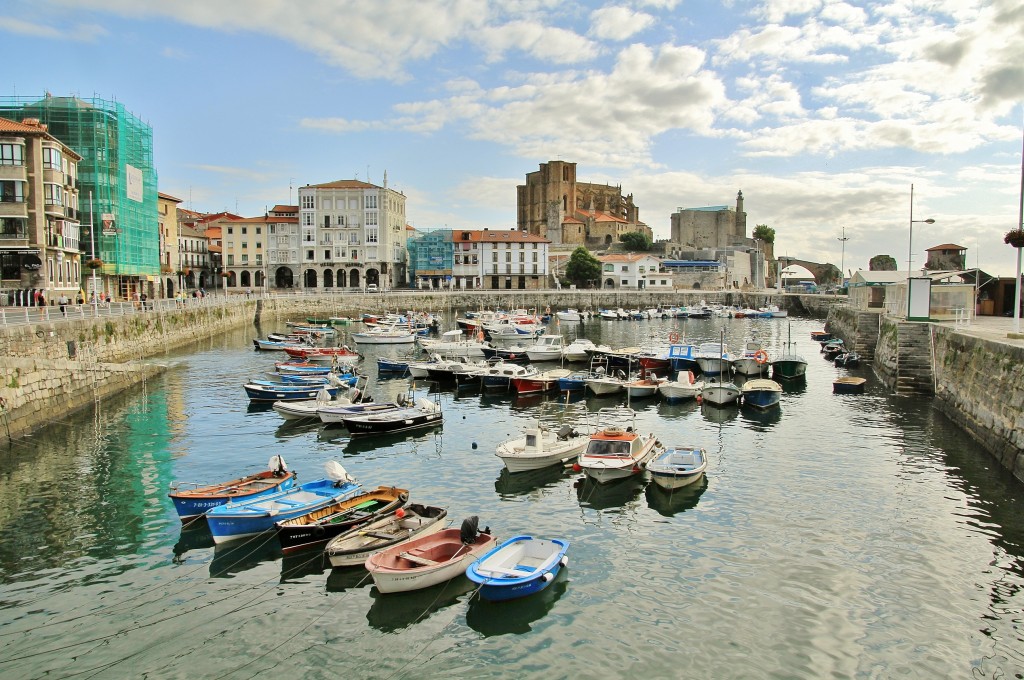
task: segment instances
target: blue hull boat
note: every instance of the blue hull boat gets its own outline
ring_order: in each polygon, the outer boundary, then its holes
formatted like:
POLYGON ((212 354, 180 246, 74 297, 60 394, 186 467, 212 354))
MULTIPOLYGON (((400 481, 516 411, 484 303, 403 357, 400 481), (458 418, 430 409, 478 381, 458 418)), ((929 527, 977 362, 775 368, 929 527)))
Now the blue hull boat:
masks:
POLYGON ((563 392, 585 391, 587 374, 573 374, 564 378, 560 378, 558 382, 560 391, 563 392))
POLYGON ((781 384, 769 379, 753 379, 744 383, 741 388, 743 404, 760 409, 768 409, 779 405, 783 391, 781 384))
POLYGON ((500 601, 521 598, 543 590, 552 582, 562 568, 568 564, 566 553, 570 543, 562 539, 543 539, 525 535, 510 538, 467 567, 466 574, 471 581, 480 585, 479 593, 482 598, 492 601, 500 601))
POLYGON ((377 359, 378 372, 393 373, 399 373, 403 374, 409 370, 409 362, 381 357, 377 359))
POLYGON ((273 529, 275 523, 310 513, 329 506, 359 490, 360 485, 352 481, 329 479, 325 478, 305 483, 286 491, 239 503, 230 502, 211 509, 207 514, 207 521, 215 544, 256 535, 273 529))
POLYGON ((247 395, 252 402, 261 402, 272 403, 276 401, 294 401, 316 399, 318 394, 322 390, 326 390, 333 399, 343 387, 317 384, 313 385, 288 385, 284 384, 264 385, 250 383, 243 386, 247 395))
POLYGON ((269 464, 269 469, 237 479, 208 485, 188 484, 189 488, 183 488, 186 484, 178 482, 172 485, 169 496, 172 500, 176 511, 183 522, 201 517, 211 509, 227 503, 256 499, 293 488, 295 484, 295 473, 287 471, 283 458, 274 455, 269 464))

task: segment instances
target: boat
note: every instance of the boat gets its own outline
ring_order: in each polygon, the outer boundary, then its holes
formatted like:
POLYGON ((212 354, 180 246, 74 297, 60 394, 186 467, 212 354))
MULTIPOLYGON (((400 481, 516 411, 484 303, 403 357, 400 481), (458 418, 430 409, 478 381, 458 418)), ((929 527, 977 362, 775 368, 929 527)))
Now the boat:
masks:
POLYGON ((497 541, 488 528, 478 531, 478 518, 474 516, 464 520, 460 529, 446 529, 393 546, 368 557, 364 563, 380 593, 404 592, 421 589, 447 581, 464 573, 468 565, 493 548, 497 541))
POLYGON ((406 360, 401 360, 384 357, 377 357, 377 364, 378 374, 385 373, 389 374, 393 377, 403 375, 409 372, 409 366, 410 362, 406 360))
POLYGON ((420 337, 415 340, 419 346, 429 353, 442 355, 453 358, 484 357, 484 349, 491 346, 482 340, 464 336, 461 330, 456 329, 444 332, 440 337, 435 339, 420 337))
POLYGON ((275 371, 281 374, 288 375, 326 375, 333 372, 332 367, 314 363, 304 362, 287 361, 275 363, 275 371))
POLYGON ((281 383, 275 383, 264 385, 253 383, 248 383, 242 386, 251 402, 272 403, 278 401, 295 401, 316 399, 321 390, 326 390, 332 399, 343 389, 348 387, 325 384, 314 384, 310 385, 281 383))
POLYGON ((230 502, 212 508, 207 514, 207 521, 215 544, 256 535, 273 529, 276 522, 306 514, 315 510, 329 505, 357 491, 360 487, 337 461, 328 461, 325 465, 327 477, 295 486, 287 490, 240 502, 230 502))
POLYGON ((606 396, 620 393, 626 390, 626 374, 621 370, 617 370, 613 372, 607 372, 603 366, 598 366, 594 371, 593 375, 585 381, 588 390, 596 396, 606 396))
POLYGON ((352 334, 353 341, 357 344, 411 344, 415 342, 415 336, 411 331, 402 329, 372 328, 368 330, 352 334))
POLYGON ((831 361, 835 359, 838 355, 847 351, 841 339, 836 339, 822 345, 822 352, 825 358, 831 361))
POLYGON ((527 347, 526 353, 530 361, 556 361, 562 358, 564 344, 564 337, 560 335, 550 334, 537 336, 535 344, 527 347))
POLYGON ((697 359, 697 347, 690 344, 672 344, 669 348, 669 359, 672 369, 676 371, 692 371, 700 368, 697 359))
POLYGON ((647 469, 651 476, 653 482, 662 488, 671 490, 681 488, 698 482, 704 476, 707 465, 706 452, 703 448, 690 446, 674 446, 669 448, 648 463, 647 469))
MULTIPOLYGON (((703 374, 712 376, 730 372, 733 360, 733 356, 729 352, 723 340, 718 343, 710 342, 701 344, 698 348, 696 355, 696 360, 703 374)), ((724 331, 722 336, 724 340, 724 331)))
POLYGON ((258 351, 284 351, 290 348, 307 347, 309 346, 308 342, 301 340, 274 340, 253 338, 254 349, 258 351))
POLYGON ((581 321, 581 313, 576 309, 570 308, 565 310, 556 312, 555 315, 558 320, 573 323, 577 323, 581 321))
POLYGON ((795 344, 792 342, 791 325, 788 330, 788 338, 782 355, 771 363, 773 379, 790 381, 801 380, 805 379, 806 375, 807 362, 804 358, 795 353, 795 344))
POLYGON ((559 379, 558 384, 558 388, 560 392, 571 392, 584 391, 586 388, 586 380, 591 377, 590 371, 575 371, 567 376, 559 379))
POLYGON ((432 427, 443 424, 443 416, 440 403, 422 397, 414 402, 411 396, 395 408, 378 411, 368 411, 342 416, 341 421, 352 436, 365 436, 401 432, 432 427))
POLYGON ((733 360, 733 369, 738 374, 748 376, 760 376, 767 370, 769 361, 769 355, 764 349, 761 343, 754 341, 749 341, 745 345, 743 350, 740 355, 733 360))
POLYGON ((576 459, 589 442, 589 435, 578 432, 573 425, 567 424, 555 431, 545 427, 537 421, 526 428, 523 435, 498 444, 495 454, 511 473, 539 469, 558 464, 564 464, 576 459))
POLYGON ((413 378, 424 378, 428 377, 429 371, 432 365, 442 361, 442 357, 436 354, 432 354, 426 360, 418 361, 410 361, 407 366, 409 374, 413 378))
POLYGON ((832 339, 832 333, 825 331, 812 331, 810 334, 811 339, 818 342, 826 342, 832 339))
POLYGON ((484 390, 496 390, 501 389, 508 390, 511 386, 511 381, 516 378, 524 378, 540 373, 535 367, 506 362, 502 360, 493 364, 481 374, 481 384, 484 390))
POLYGON ((457 382, 456 374, 470 372, 480 369, 485 369, 490 366, 485 362, 471 362, 463 358, 452 358, 433 362, 427 369, 428 376, 431 380, 441 383, 446 383, 457 382))
POLYGON ((635 413, 631 408, 618 407, 601 409, 598 413, 598 428, 592 433, 587 447, 572 468, 576 471, 583 471, 586 476, 600 483, 608 482, 640 474, 648 461, 661 453, 664 449, 661 443, 653 434, 643 435, 637 432, 635 424, 635 413))
POLYGON ((479 586, 479 596, 488 601, 504 601, 527 596, 539 592, 551 584, 561 569, 569 563, 566 554, 570 543, 563 539, 544 539, 526 535, 511 538, 497 546, 469 565, 465 575, 479 586))
POLYGON ((700 395, 702 402, 715 406, 723 406, 736 402, 741 394, 740 388, 730 380, 722 382, 716 377, 712 377, 704 382, 700 395))
POLYGON ((328 425, 342 423, 344 418, 356 414, 378 413, 398 408, 397 402, 366 402, 346 404, 340 403, 336 401, 318 406, 316 414, 320 421, 328 425))
POLYGON ((781 385, 776 381, 764 378, 757 378, 746 381, 741 387, 742 404, 761 409, 768 409, 779 405, 783 390, 781 385))
POLYGON ((562 348, 562 357, 564 361, 572 363, 583 362, 589 361, 592 353, 597 349, 596 345, 590 340, 586 338, 577 338, 562 348))
POLYGON ((399 544, 403 544, 414 538, 437 532, 446 527, 447 510, 434 506, 427 506, 413 503, 398 509, 392 514, 386 515, 354 528, 331 539, 325 548, 325 553, 333 568, 362 566, 370 555, 399 544))
POLYGON ((488 360, 497 358, 507 363, 513 363, 524 364, 529 362, 529 358, 526 353, 526 347, 517 344, 511 347, 496 348, 494 347, 484 349, 484 356, 488 360))
POLYGON ((344 498, 306 514, 276 522, 277 536, 285 555, 324 545, 331 539, 354 528, 391 514, 406 504, 409 497, 409 490, 379 485, 376 489, 344 498))
POLYGON ((630 399, 651 397, 655 396, 661 383, 666 382, 667 378, 659 378, 655 373, 651 373, 643 378, 639 378, 626 382, 625 389, 630 399))
POLYGON ((670 380, 659 383, 658 390, 662 397, 669 401, 673 401, 692 398, 696 398, 700 394, 704 384, 703 381, 696 380, 693 371, 680 371, 675 380, 670 380))
POLYGON ((302 346, 285 348, 286 354, 296 359, 303 360, 308 356, 312 355, 346 357, 360 357, 359 353, 344 345, 340 347, 314 347, 302 346))
POLYGON ((836 355, 833 361, 836 366, 851 368, 858 367, 861 361, 860 356, 858 353, 850 351, 843 351, 836 355))
POLYGON ((837 378, 833 383, 833 392, 837 394, 860 394, 864 392, 866 382, 866 378, 851 376, 837 378))
POLYGON ((175 482, 172 486, 169 495, 182 522, 187 522, 202 516, 212 508, 232 501, 252 499, 287 490, 294 486, 296 478, 295 473, 287 470, 286 464, 282 456, 276 455, 270 459, 267 470, 228 481, 214 484, 203 485, 192 483, 175 482))
POLYGON ((511 383, 518 395, 532 394, 537 394, 550 391, 556 391, 558 388, 558 381, 562 378, 568 376, 571 372, 566 369, 553 369, 553 370, 542 372, 527 376, 521 376, 512 378, 511 383))

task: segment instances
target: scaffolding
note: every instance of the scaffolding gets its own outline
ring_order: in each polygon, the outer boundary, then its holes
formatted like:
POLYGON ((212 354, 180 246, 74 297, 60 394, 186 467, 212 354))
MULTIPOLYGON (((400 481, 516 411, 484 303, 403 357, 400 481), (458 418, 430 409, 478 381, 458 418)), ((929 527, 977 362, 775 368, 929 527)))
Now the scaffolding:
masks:
POLYGON ((125 298, 142 287, 142 282, 158 278, 160 270, 157 194, 157 174, 154 166, 152 128, 125 109, 122 103, 97 98, 55 97, 47 93, 42 97, 0 97, 0 116, 20 122, 34 118, 47 126, 47 131, 84 158, 78 165, 80 204, 84 211, 90 192, 92 196, 93 225, 82 223, 81 250, 103 261, 103 275, 116 277, 120 295, 125 298))

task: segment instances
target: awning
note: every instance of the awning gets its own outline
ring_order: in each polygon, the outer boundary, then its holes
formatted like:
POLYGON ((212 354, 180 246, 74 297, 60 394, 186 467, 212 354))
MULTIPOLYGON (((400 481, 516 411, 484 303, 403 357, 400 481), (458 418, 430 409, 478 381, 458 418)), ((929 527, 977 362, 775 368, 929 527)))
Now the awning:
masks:
POLYGON ((29 255, 39 255, 41 251, 38 249, 28 249, 16 246, 0 246, 0 251, 6 254, 29 255))

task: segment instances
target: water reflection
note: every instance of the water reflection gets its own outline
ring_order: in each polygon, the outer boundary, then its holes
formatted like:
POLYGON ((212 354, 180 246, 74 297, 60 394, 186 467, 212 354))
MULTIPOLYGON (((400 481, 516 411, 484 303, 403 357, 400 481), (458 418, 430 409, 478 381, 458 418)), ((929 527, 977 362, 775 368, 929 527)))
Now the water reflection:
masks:
POLYGON ((636 501, 647 482, 642 474, 634 474, 627 478, 602 484, 594 481, 588 477, 584 476, 578 479, 575 483, 578 499, 581 507, 599 510, 615 508, 623 508, 632 501, 636 501))
POLYGON ((279 543, 274 532, 267 532, 248 539, 242 539, 216 545, 209 569, 211 578, 230 578, 235 575, 253 568, 263 562, 273 561, 282 557, 279 543))
POLYGON ((328 573, 326 581, 326 590, 329 592, 345 592, 348 590, 372 586, 373 582, 369 572, 364 569, 361 564, 357 567, 341 568, 334 568, 328 573))
POLYGON ((319 575, 331 568, 330 563, 321 547, 320 549, 302 551, 296 554, 286 555, 282 558, 281 571, 281 582, 300 579, 306 576, 319 575))
POLYGON ((738 417, 740 410, 736 404, 731 404, 723 406, 716 406, 709 404, 701 404, 701 413, 704 419, 712 423, 719 424, 724 424, 733 421, 738 417))
POLYGON ((782 418, 782 407, 777 405, 768 409, 761 409, 746 405, 743 405, 740 410, 741 415, 744 422, 755 424, 763 428, 768 428, 780 422, 782 418))
POLYGON ((496 492, 503 497, 513 497, 525 495, 540 488, 554 486, 566 478, 566 469, 561 463, 544 468, 514 473, 510 473, 506 468, 502 468, 494 484, 496 492))
POLYGON ((371 591, 372 603, 366 615, 367 620, 370 626, 383 632, 392 632, 403 629, 438 612, 458 602, 462 595, 474 589, 474 584, 463 574, 445 583, 413 591, 401 593, 382 594, 375 587, 371 591))
POLYGON ((653 483, 647 485, 645 493, 649 508, 665 517, 671 517, 696 507, 701 497, 708 487, 708 479, 706 473, 699 482, 677 489, 667 490, 653 483))
POLYGON ((212 548, 215 544, 204 517, 199 520, 193 522, 188 526, 182 528, 178 541, 173 547, 174 561, 181 562, 188 551, 202 550, 212 548))
POLYGON ((567 590, 569 585, 568 568, 562 568, 550 586, 539 592, 519 599, 500 602, 491 602, 475 596, 471 599, 466 614, 466 622, 469 627, 486 637, 510 634, 523 634, 532 630, 533 624, 548 615, 558 601, 567 590))

